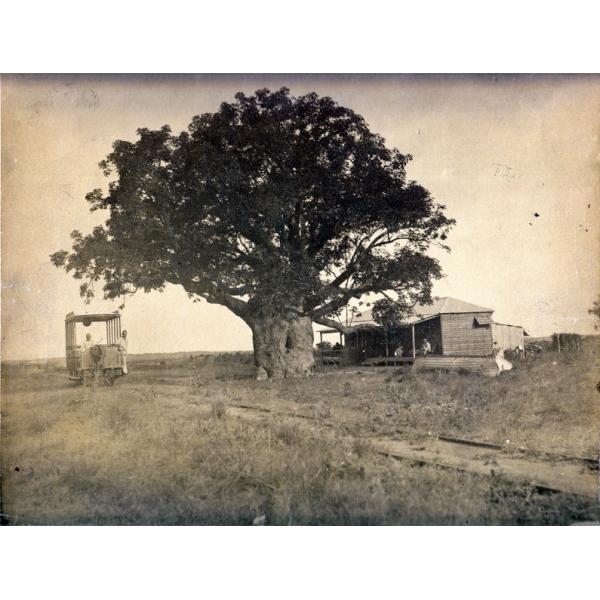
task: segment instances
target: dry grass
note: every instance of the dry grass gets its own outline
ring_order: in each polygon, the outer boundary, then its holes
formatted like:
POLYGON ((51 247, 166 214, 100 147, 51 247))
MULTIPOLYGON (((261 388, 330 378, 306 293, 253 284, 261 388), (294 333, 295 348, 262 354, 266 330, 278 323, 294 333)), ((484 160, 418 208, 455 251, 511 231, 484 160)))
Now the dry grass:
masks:
POLYGON ((249 384, 228 386, 242 402, 299 411, 307 415, 324 417, 329 410, 329 422, 359 435, 378 435, 416 437, 432 434, 450 435, 504 444, 509 440, 507 447, 524 447, 534 451, 592 457, 597 456, 600 428, 600 397, 597 387, 600 378, 598 345, 596 339, 588 341, 583 352, 575 354, 547 354, 516 364, 514 370, 495 378, 455 373, 407 373, 401 382, 394 381, 390 371, 364 368, 350 372, 342 368, 327 375, 296 383, 278 382, 259 388, 249 384))
POLYGON ((12 524, 248 524, 264 514, 266 524, 414 524, 565 523, 580 519, 599 519, 596 503, 562 495, 543 495, 502 480, 400 463, 376 453, 367 438, 348 439, 347 432, 420 436, 431 430, 493 440, 510 439, 544 450, 558 449, 591 454, 596 446, 599 418, 597 401, 585 386, 595 354, 590 350, 583 363, 562 356, 557 366, 550 357, 494 380, 432 374, 397 383, 385 383, 385 375, 347 372, 291 382, 260 382, 226 377, 236 369, 235 361, 216 370, 209 360, 192 370, 186 365, 136 372, 109 388, 82 388, 66 383, 61 373, 42 373, 25 377, 8 374, 3 382, 2 447, 4 510, 12 524), (232 405, 243 403, 283 408, 316 418, 281 421, 269 414, 250 422, 235 417, 232 405))

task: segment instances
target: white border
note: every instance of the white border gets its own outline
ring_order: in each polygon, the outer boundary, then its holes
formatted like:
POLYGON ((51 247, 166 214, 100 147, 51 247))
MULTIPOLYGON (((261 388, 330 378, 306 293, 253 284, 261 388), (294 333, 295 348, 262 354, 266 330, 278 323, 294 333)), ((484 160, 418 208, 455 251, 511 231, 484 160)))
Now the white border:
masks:
POLYGON ((404 597, 411 598, 575 598, 586 597, 596 586, 597 558, 597 529, 590 527, 552 528, 442 528, 426 527, 252 528, 215 527, 159 528, 68 527, 64 528, 4 528, 0 553, 3 595, 7 598, 84 598, 88 600, 112 598, 275 598, 279 599, 404 597))
POLYGON ((376 72, 597 72, 599 63, 597 44, 598 3, 580 0, 570 2, 510 0, 495 3, 470 0, 405 2, 340 0, 304 0, 300 3, 265 0, 192 3, 188 0, 146 1, 105 0, 100 3, 60 0, 49 2, 33 1, 5 3, 2 10, 2 34, 0 38, 0 71, 5 72, 237 72, 279 73, 376 72))
MULTIPOLYGON (((0 72, 196 72, 598 72, 598 9, 590 2, 529 2, 508 0, 501 3, 422 1, 409 6, 377 0, 369 2, 306 0, 302 3, 264 2, 205 2, 193 8, 190 2, 131 2, 107 0, 101 3, 61 2, 20 2, 3 6, 0 42, 0 72)), ((7 598, 175 598, 204 596, 208 598, 374 598, 387 597, 430 598, 583 597, 596 588, 597 556, 597 530, 592 528, 181 528, 3 528, 0 532, 2 594, 7 598)))

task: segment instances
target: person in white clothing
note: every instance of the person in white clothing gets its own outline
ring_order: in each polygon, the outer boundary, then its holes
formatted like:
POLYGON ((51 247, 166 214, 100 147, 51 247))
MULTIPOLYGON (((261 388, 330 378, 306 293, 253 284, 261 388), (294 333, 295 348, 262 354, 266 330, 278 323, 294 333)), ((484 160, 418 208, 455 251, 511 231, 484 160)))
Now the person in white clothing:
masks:
POLYGON ((128 346, 127 331, 123 330, 120 338, 118 339, 117 344, 119 348, 119 352, 121 356, 121 359, 123 374, 128 374, 127 365, 127 352, 128 346))
POLYGON ((495 360, 497 365, 500 372, 511 370, 513 366, 504 356, 504 349, 500 348, 497 342, 494 342, 493 347, 493 351, 495 356, 495 360))
POLYGON ((94 344, 93 342, 91 333, 87 333, 86 336, 85 340, 82 345, 81 347, 82 351, 84 351, 90 349, 94 344))
POLYGON ((421 354, 422 356, 426 356, 430 353, 431 353, 432 349, 431 345, 427 338, 426 337, 423 341, 421 348, 421 354))

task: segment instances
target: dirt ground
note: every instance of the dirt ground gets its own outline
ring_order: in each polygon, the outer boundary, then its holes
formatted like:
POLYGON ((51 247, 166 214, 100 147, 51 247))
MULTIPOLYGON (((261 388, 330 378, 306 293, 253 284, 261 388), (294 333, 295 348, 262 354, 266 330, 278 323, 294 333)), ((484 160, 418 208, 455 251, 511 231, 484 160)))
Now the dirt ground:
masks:
POLYGON ((371 368, 321 370, 308 379, 258 382, 251 380, 252 366, 249 355, 210 356, 148 364, 131 362, 130 374, 109 388, 81 387, 68 382, 60 370, 25 372, 14 367, 2 370, 2 512, 9 524, 405 524, 564 524, 600 518, 597 499, 574 494, 544 491, 532 483, 507 478, 500 468, 482 473, 386 456, 378 445, 383 438, 418 447, 442 434, 500 445, 502 458, 524 452, 560 469, 556 456, 597 459, 600 410, 598 399, 598 349, 595 342, 578 355, 546 355, 517 364, 514 370, 494 379, 455 374, 404 374, 400 381, 396 371, 371 368))

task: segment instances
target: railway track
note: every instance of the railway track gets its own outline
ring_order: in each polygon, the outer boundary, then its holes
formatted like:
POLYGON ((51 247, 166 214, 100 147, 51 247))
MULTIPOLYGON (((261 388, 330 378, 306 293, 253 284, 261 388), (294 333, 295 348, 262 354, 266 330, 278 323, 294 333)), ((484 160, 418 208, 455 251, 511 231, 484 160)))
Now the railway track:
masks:
MULTIPOLYGON (((521 447, 517 447, 512 450, 532 458, 543 459, 553 461, 568 461, 578 463, 585 465, 592 470, 600 471, 600 459, 596 458, 581 457, 562 454, 543 452, 535 452, 529 449, 521 447)), ((502 450, 506 449, 502 445, 472 440, 457 438, 451 436, 439 435, 436 438, 446 442, 496 450, 502 450)))
MULTIPOLYGON (((573 494, 586 497, 599 498, 599 460, 592 458, 534 452, 523 448, 512 449, 509 454, 502 445, 485 442, 440 435, 421 441, 402 440, 380 436, 366 438, 378 453, 387 457, 420 465, 424 464, 491 477, 500 475, 516 483, 528 484, 539 490, 573 494)), ((260 415, 270 414, 282 418, 318 422, 318 427, 332 429, 334 425, 319 420, 313 416, 287 411, 274 410, 260 406, 228 402, 227 406, 242 418, 256 418, 260 415)), ((347 438, 357 437, 342 426, 347 432, 347 438)))

